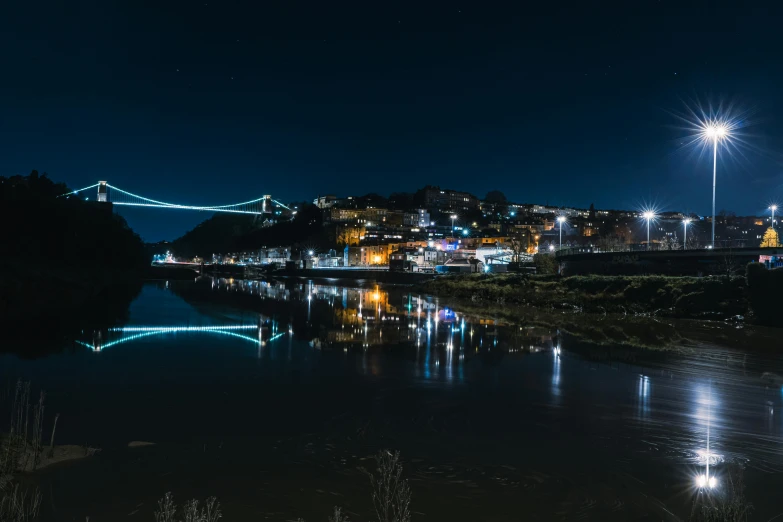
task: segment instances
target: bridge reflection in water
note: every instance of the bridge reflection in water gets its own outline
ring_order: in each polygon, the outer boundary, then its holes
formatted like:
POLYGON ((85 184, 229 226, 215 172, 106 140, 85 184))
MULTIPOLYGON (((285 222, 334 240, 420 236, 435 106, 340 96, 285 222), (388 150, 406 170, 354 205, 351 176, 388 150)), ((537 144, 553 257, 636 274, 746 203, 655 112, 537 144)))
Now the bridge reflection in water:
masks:
POLYGON ((287 332, 276 332, 276 324, 269 324, 262 317, 258 325, 217 325, 195 326, 128 326, 94 331, 90 341, 80 340, 75 341, 79 344, 97 352, 122 344, 153 336, 175 335, 179 334, 198 335, 204 334, 228 336, 246 341, 260 347, 264 347, 268 343, 280 338, 287 332))

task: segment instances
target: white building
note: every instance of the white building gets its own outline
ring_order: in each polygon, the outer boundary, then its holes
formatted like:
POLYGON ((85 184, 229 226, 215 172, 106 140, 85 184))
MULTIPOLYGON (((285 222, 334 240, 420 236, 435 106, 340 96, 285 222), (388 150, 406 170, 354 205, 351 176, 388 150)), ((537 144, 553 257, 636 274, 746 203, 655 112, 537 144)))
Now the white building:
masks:
POLYGON ((431 217, 429 212, 425 209, 417 209, 418 217, 418 227, 426 227, 430 226, 431 221, 431 217))

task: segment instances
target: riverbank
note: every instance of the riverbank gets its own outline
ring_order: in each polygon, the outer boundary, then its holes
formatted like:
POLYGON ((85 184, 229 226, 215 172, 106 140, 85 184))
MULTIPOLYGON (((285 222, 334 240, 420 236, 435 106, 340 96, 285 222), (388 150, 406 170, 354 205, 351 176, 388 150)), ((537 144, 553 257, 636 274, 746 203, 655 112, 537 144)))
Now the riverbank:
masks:
POLYGON ((524 305, 541 308, 575 310, 588 313, 648 314, 658 316, 703 319, 726 319, 749 314, 746 279, 742 277, 700 278, 690 277, 642 276, 579 276, 565 277, 518 274, 465 274, 441 276, 418 286, 419 291, 437 296, 470 301, 474 303, 524 305))

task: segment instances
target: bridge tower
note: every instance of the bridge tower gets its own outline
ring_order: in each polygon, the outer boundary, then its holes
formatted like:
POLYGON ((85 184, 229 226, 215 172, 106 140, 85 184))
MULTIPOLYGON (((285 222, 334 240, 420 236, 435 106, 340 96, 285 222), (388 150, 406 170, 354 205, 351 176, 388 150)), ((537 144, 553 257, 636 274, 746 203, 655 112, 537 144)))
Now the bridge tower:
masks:
POLYGON ((271 199, 271 195, 263 195, 262 198, 262 213, 271 213, 272 211, 271 199))
POLYGON ((97 193, 97 201, 102 202, 107 202, 107 181, 99 181, 97 193))

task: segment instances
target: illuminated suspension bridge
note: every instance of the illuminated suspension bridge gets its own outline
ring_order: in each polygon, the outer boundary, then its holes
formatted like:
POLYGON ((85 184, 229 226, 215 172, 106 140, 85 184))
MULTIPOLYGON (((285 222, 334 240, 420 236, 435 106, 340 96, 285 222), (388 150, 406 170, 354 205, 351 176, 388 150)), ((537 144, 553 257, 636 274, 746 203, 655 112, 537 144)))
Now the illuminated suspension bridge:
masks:
POLYGON ((196 206, 159 201, 132 193, 114 186, 104 181, 100 181, 96 184, 61 195, 60 197, 71 197, 76 196, 90 199, 89 190, 97 189, 97 195, 96 200, 100 202, 106 202, 121 206, 145 207, 200 211, 258 215, 280 213, 284 211, 294 215, 296 211, 267 195, 248 201, 226 205, 196 206), (274 210, 279 207, 284 210, 274 210))

